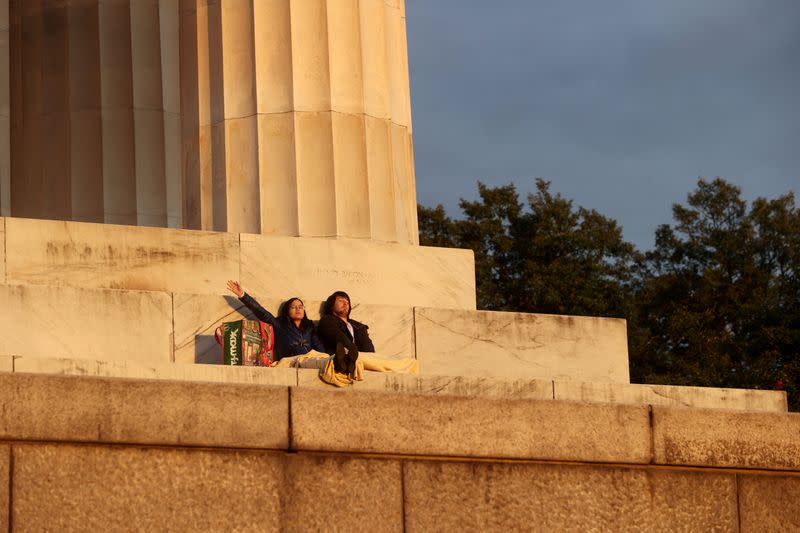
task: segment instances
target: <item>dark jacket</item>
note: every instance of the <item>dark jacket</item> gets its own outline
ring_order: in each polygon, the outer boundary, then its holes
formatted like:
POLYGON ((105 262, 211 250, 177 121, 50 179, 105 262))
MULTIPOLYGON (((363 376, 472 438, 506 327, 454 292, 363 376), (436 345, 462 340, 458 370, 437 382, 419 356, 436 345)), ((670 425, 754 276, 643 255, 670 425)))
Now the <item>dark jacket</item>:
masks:
POLYGON ((337 342, 341 342, 346 349, 350 350, 355 346, 359 352, 376 352, 373 343, 369 336, 367 325, 351 319, 347 319, 354 329, 354 337, 352 337, 344 321, 332 314, 326 314, 320 320, 317 326, 317 332, 324 348, 324 352, 331 354, 335 354, 337 342))
POLYGON ((298 328, 288 316, 275 317, 246 292, 240 299, 253 313, 258 319, 273 326, 275 335, 275 354, 276 360, 289 356, 303 355, 312 350, 324 352, 324 347, 317 334, 312 322, 308 320, 298 328))

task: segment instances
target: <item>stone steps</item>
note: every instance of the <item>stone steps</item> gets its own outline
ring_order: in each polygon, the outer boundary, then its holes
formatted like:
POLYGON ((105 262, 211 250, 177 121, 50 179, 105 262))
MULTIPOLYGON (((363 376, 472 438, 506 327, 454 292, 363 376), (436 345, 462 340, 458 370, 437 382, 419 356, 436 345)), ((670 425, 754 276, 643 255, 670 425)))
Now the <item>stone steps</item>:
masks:
MULTIPOLYGON (((249 315, 243 305, 233 296, 57 286, 0 284, 0 354, 25 356, 136 362, 144 364, 177 363, 216 363, 222 357, 212 335, 220 323, 249 315)), ((376 347, 383 356, 416 357, 425 374, 504 379, 575 379, 590 381, 625 383, 629 381, 625 321, 597 318, 356 304, 353 317, 367 322, 376 347)), ((310 318, 318 319, 321 302, 306 300, 310 318)), ((276 310, 280 301, 255 295, 266 308, 276 310)))
MULTIPOLYGON (((348 390, 463 397, 527 400, 557 400, 596 403, 682 407, 780 413, 787 411, 786 392, 633 384, 603 384, 572 381, 558 381, 539 379, 519 379, 515 380, 422 374, 417 376, 388 373, 366 372, 363 381, 357 382, 348 390)), ((0 356, 0 371, 28 374, 37 374, 176 381, 291 386, 340 391, 320 381, 317 370, 303 369, 263 368, 171 363, 145 364, 132 361, 106 361, 83 359, 64 359, 23 356, 0 356)))

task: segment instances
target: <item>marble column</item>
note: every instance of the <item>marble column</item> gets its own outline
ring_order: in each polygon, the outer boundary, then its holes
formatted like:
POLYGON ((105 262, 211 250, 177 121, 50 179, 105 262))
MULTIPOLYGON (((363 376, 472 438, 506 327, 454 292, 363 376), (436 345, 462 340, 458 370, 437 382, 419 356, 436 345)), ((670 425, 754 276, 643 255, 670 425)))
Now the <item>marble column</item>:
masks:
POLYGON ((404 0, 70 0, 10 0, 8 24, 0 17, 0 69, 10 90, 0 91, 0 148, 0 184, 0 207, 10 215, 278 235, 344 237, 414 244, 418 243, 404 0))
POLYGON ((10 153, 11 149, 10 142, 11 131, 10 118, 11 113, 10 88, 10 23, 9 0, 0 0, 0 216, 10 216, 10 177, 11 173, 10 162, 10 153))

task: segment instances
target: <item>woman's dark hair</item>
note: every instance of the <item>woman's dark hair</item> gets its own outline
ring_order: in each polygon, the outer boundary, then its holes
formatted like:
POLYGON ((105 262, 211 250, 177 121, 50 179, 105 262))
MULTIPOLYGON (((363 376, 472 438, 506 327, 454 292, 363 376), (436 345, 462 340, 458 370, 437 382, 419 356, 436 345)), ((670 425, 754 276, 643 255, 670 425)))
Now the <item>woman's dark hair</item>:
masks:
POLYGON ((279 308, 278 319, 286 321, 287 323, 291 322, 289 315, 289 309, 293 302, 297 301, 304 306, 302 319, 299 328, 304 331, 307 328, 313 328, 314 326, 313 322, 308 318, 303 301, 298 297, 292 297, 282 303, 279 308))
POLYGON ((343 291, 336 291, 328 297, 325 303, 323 314, 325 315, 329 315, 333 314, 333 308, 335 301, 337 297, 341 297, 347 300, 349 305, 348 310, 348 319, 350 313, 352 310, 352 306, 349 295, 343 291))

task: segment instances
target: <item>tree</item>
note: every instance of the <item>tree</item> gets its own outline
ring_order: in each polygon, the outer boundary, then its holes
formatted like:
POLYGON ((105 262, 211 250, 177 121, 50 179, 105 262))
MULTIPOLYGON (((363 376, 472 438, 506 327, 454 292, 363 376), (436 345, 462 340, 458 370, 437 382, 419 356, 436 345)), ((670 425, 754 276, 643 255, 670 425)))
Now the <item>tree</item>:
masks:
POLYGON ((475 253, 478 306, 483 309, 619 317, 627 317, 632 381, 642 383, 771 389, 779 387, 788 391, 791 409, 800 410, 800 212, 791 193, 770 200, 759 197, 749 207, 738 188, 719 178, 709 181, 699 179, 695 190, 688 195, 686 205, 673 205, 674 224, 657 228, 655 248, 643 255, 623 239, 618 223, 550 192, 550 182, 537 179, 535 192, 522 204, 513 185, 492 188, 478 182, 479 200, 459 202, 464 218, 451 220, 440 205, 432 209, 419 206, 420 242, 426 245, 471 248, 475 253))
POLYGON ((673 205, 674 226, 663 225, 656 231, 656 245, 642 263, 636 293, 637 311, 630 319, 632 376, 635 381, 722 387, 773 388, 776 384, 790 391, 790 398, 797 398, 800 357, 800 214, 791 193, 773 200, 757 199, 749 209, 738 188, 717 177, 714 181, 699 180, 695 191, 688 195, 687 205, 673 205))
POLYGON ((426 245, 468 248, 475 251, 477 298, 481 309, 604 316, 625 316, 629 311, 630 300, 628 296, 637 257, 634 247, 622 239, 621 229, 616 222, 592 210, 573 207, 572 202, 550 192, 550 183, 541 179, 536 179, 536 192, 528 196, 526 205, 522 204, 513 185, 492 188, 478 182, 479 199, 475 201, 461 200, 460 205, 465 218, 456 220, 449 218, 441 205, 434 208, 419 207, 420 243, 426 245))

